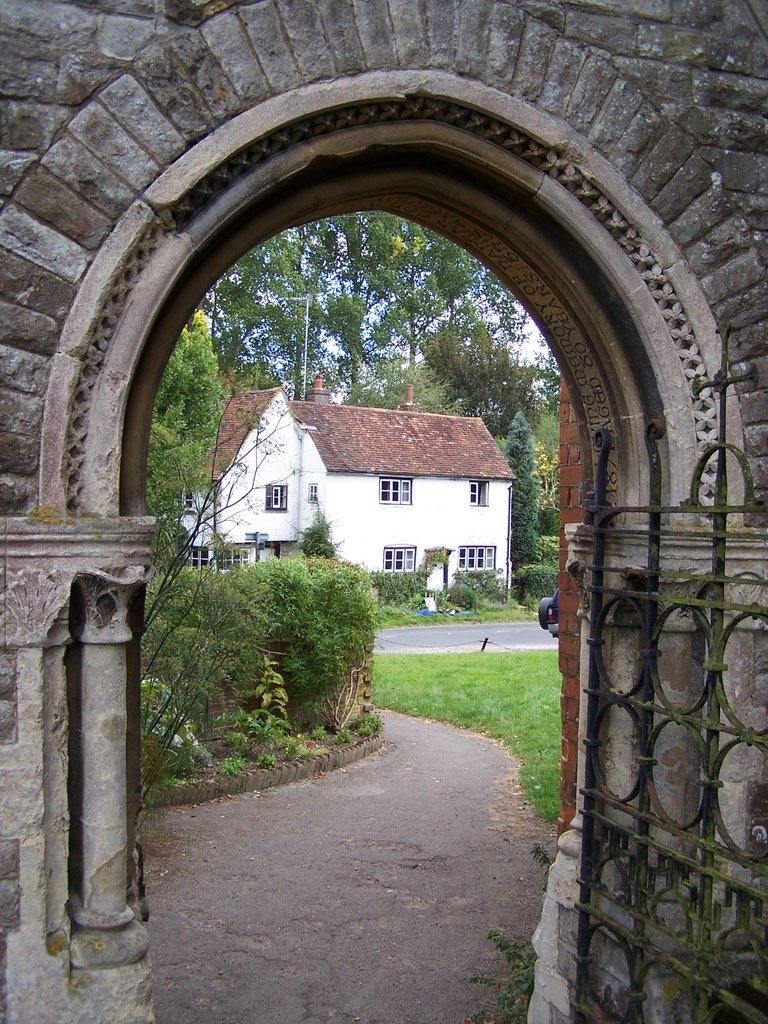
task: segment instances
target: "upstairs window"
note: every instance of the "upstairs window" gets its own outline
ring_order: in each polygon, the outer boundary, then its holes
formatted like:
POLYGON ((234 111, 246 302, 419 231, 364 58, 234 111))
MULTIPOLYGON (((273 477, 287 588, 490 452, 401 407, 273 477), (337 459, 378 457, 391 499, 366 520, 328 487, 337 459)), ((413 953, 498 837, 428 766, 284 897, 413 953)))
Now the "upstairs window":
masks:
POLYGON ((184 512, 195 512, 196 510, 195 493, 191 491, 181 491, 181 507, 184 512))
POLYGON ((489 546, 460 546, 458 552, 458 569, 461 571, 469 571, 495 568, 495 547, 489 546))
POLYGON ((488 481, 471 480, 470 483, 470 506, 488 506, 489 502, 488 498, 489 488, 488 481))
POLYGON ((308 486, 308 502, 315 505, 318 504, 318 483, 310 483, 308 486))
POLYGON ((280 485, 268 485, 266 488, 266 510, 273 511, 287 511, 287 503, 288 489, 285 483, 280 485))
POLYGON ((412 482, 410 478, 395 478, 383 477, 379 479, 380 499, 380 503, 391 504, 411 504, 412 482))
POLYGON ((403 546, 401 547, 384 547, 383 568, 385 572, 411 572, 415 570, 416 547, 403 546))

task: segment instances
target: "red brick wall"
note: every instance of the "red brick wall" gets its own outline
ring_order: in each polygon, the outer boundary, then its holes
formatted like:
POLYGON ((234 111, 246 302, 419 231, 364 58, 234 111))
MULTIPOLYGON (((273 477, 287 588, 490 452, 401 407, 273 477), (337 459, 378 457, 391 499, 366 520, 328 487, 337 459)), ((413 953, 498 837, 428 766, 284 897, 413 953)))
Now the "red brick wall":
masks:
POLYGON ((579 643, 577 613, 578 605, 578 591, 575 581, 565 572, 566 550, 563 528, 566 523, 578 523, 582 521, 582 490, 583 474, 581 456, 581 436, 565 384, 561 384, 560 417, 560 505, 561 511, 559 667, 563 677, 561 697, 562 732, 561 769, 561 786, 560 791, 562 808, 558 823, 558 832, 565 830, 575 814, 580 690, 579 667, 579 643))

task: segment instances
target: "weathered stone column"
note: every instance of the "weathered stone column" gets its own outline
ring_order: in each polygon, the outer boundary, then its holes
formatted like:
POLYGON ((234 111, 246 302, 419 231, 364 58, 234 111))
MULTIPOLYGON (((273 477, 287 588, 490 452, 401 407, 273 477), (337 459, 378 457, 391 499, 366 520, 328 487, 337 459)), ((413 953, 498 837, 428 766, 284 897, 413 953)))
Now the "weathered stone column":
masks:
POLYGON ((75 967, 93 967, 132 963, 145 955, 149 939, 126 901, 126 885, 128 846, 126 770, 126 651, 132 635, 128 620, 129 605, 135 593, 145 582, 144 568, 127 569, 114 576, 101 572, 90 572, 77 577, 73 597, 72 631, 79 644, 76 742, 73 753, 72 791, 73 811, 80 817, 72 851, 76 869, 70 904, 75 931, 71 958, 75 967))

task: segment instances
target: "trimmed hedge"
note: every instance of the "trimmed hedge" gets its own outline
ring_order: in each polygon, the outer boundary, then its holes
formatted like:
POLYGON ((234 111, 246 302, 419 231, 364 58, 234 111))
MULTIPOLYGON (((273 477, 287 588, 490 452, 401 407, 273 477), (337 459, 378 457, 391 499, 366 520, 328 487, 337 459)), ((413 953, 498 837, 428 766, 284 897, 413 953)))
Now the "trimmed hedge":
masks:
POLYGON ((556 564, 548 563, 532 563, 521 568, 515 575, 513 582, 519 593, 519 598, 522 602, 531 601, 537 602, 542 598, 553 594, 558 585, 559 579, 559 569, 556 564))
POLYGON ((378 593, 379 604, 398 607, 408 605, 416 599, 423 601, 426 590, 429 570, 425 568, 410 572, 394 572, 372 571, 370 575, 371 583, 378 593))

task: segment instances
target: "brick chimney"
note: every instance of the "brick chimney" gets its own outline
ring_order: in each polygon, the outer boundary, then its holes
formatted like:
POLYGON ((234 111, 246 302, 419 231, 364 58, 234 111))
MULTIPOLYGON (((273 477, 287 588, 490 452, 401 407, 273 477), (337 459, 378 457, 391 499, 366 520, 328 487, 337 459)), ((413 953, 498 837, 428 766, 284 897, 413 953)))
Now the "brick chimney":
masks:
POLYGON ((402 411, 418 411, 418 407, 414 401, 414 389, 412 384, 407 384, 405 388, 405 399, 399 408, 402 411))
POLYGON ((324 388, 323 376, 319 373, 315 375, 313 387, 309 389, 305 395, 304 400, 308 402, 319 403, 330 403, 330 391, 324 388))

